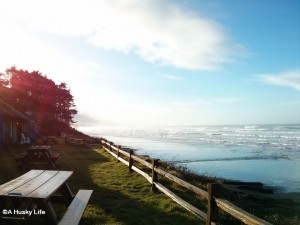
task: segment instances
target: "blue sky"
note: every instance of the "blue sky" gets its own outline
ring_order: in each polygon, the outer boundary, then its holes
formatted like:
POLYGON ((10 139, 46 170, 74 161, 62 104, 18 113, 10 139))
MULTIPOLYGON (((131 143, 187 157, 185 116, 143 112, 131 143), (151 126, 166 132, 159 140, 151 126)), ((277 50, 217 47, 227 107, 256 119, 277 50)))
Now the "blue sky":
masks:
POLYGON ((66 82, 74 96, 79 114, 76 118, 79 126, 95 124, 100 126, 119 125, 133 126, 144 125, 187 125, 300 123, 300 2, 296 0, 281 1, 277 0, 269 1, 252 0, 248 1, 232 0, 220 1, 133 0, 77 0, 73 1, 57 0, 2 0, 0 4, 0 72, 13 65, 20 69, 39 70, 57 83, 66 82))

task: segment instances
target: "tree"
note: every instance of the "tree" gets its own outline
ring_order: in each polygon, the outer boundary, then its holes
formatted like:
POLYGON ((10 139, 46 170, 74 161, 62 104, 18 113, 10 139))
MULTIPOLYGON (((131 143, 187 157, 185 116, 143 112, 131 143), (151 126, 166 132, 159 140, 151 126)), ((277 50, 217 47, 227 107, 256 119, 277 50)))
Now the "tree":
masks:
POLYGON ((0 95, 3 100, 7 101, 8 97, 8 90, 9 80, 7 75, 3 73, 0 73, 0 95))
POLYGON ((0 72, 0 87, 7 87, 9 83, 9 80, 7 75, 3 73, 0 72))
POLYGON ((26 112, 30 111, 41 128, 45 130, 47 126, 53 127, 54 123, 58 128, 75 122, 73 120, 75 114, 77 114, 77 110, 75 108, 74 99, 71 93, 70 89, 68 89, 66 83, 55 84, 55 82, 43 75, 38 71, 34 71, 30 72, 26 70, 19 70, 12 66, 11 68, 7 69, 5 75, 9 78, 6 82, 2 82, 1 85, 9 86, 9 103, 20 111, 26 112))
POLYGON ((74 123, 73 118, 76 113, 77 115, 77 111, 75 108, 74 99, 69 88, 68 90, 67 87, 66 83, 61 83, 58 86, 57 94, 56 115, 59 120, 66 123, 74 123))

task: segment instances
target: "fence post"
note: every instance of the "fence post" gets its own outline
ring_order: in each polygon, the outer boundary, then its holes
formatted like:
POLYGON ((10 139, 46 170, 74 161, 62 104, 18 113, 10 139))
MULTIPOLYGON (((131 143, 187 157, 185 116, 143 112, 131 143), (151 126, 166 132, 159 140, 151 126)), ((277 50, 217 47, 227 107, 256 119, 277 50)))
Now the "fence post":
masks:
POLYGON ((110 142, 109 149, 111 153, 112 151, 112 146, 113 142, 110 142))
POLYGON ((158 174, 155 170, 156 167, 157 169, 158 165, 158 161, 160 160, 156 159, 152 159, 152 183, 151 190, 152 192, 156 192, 157 190, 157 189, 154 183, 157 182, 158 178, 158 174))
MULTIPOLYGON (((102 147, 102 138, 100 136, 100 145, 99 145, 101 149, 102 147)), ((97 143, 97 140, 94 142, 97 143)))
POLYGON ((121 145, 118 146, 117 155, 117 162, 120 162, 118 158, 120 157, 120 153, 119 150, 121 149, 121 145))
POLYGON ((130 153, 129 158, 129 171, 132 171, 133 159, 132 160, 133 150, 129 150, 131 151, 128 153, 130 153))
POLYGON ((214 197, 216 197, 218 192, 219 186, 219 184, 213 183, 209 183, 208 185, 207 183, 208 195, 208 201, 207 218, 206 225, 211 225, 212 222, 217 222, 218 220, 218 208, 216 203, 214 197))

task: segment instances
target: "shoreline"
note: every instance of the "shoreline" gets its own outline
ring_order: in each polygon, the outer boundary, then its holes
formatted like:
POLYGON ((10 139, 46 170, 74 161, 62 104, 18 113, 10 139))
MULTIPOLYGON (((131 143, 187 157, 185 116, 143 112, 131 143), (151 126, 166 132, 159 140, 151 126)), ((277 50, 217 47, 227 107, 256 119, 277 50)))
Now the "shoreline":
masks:
POLYGON ((261 182, 270 187, 276 192, 284 193, 297 192, 299 184, 297 178, 286 179, 285 173, 289 176, 291 171, 296 171, 298 160, 292 160, 285 155, 277 155, 280 153, 267 152, 259 153, 267 155, 258 155, 256 152, 252 153, 252 148, 248 147, 238 146, 231 148, 219 146, 201 145, 192 146, 188 144, 176 143, 168 142, 164 140, 147 140, 131 137, 121 137, 109 135, 104 135, 110 140, 123 147, 134 150, 138 155, 151 155, 151 156, 172 164, 177 163, 199 175, 207 175, 213 177, 220 177, 220 179, 239 180, 246 182, 261 182), (285 171, 289 171, 288 175, 285 171), (278 173, 273 171, 278 171, 278 173))
MULTIPOLYGON (((249 197, 260 200, 268 200, 272 199, 275 201, 286 201, 295 204, 296 208, 300 211, 300 192, 292 191, 283 191, 279 188, 275 186, 270 185, 266 185, 261 182, 251 182, 243 180, 225 179, 221 177, 214 177, 196 173, 192 171, 185 167, 178 166, 177 162, 164 161, 159 159, 161 163, 171 167, 180 173, 184 174, 188 173, 188 174, 201 179, 204 177, 206 178, 215 180, 222 183, 225 188, 234 192, 239 196, 243 195, 249 197)), ((134 148, 126 146, 125 145, 122 149, 126 151, 133 151, 137 156, 151 159, 151 155, 144 155, 136 154, 139 149, 134 148)), ((115 144, 114 142, 111 143, 115 144)))

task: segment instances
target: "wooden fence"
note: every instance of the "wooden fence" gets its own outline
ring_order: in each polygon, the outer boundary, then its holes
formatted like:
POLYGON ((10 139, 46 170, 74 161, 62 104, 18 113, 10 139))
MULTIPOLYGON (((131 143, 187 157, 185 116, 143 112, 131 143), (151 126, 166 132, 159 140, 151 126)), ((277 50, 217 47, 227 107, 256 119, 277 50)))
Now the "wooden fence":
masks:
POLYGON ((158 159, 152 159, 152 164, 134 154, 132 150, 128 152, 122 149, 121 146, 117 146, 110 142, 102 138, 102 148, 108 152, 115 157, 118 161, 122 162, 128 166, 130 171, 131 170, 135 171, 146 178, 151 184, 153 189, 157 189, 161 191, 172 199, 180 205, 192 213, 200 219, 206 221, 206 225, 217 224, 218 220, 218 210, 220 209, 237 219, 248 225, 271 225, 270 223, 259 218, 236 206, 230 202, 224 199, 216 197, 217 189, 220 184, 208 184, 207 189, 208 191, 199 188, 169 173, 158 167, 158 159), (198 209, 192 205, 181 198, 158 182, 158 174, 176 183, 202 197, 208 200, 208 208, 206 213, 198 209), (134 165, 134 161, 135 161, 153 170, 151 176, 134 165))

